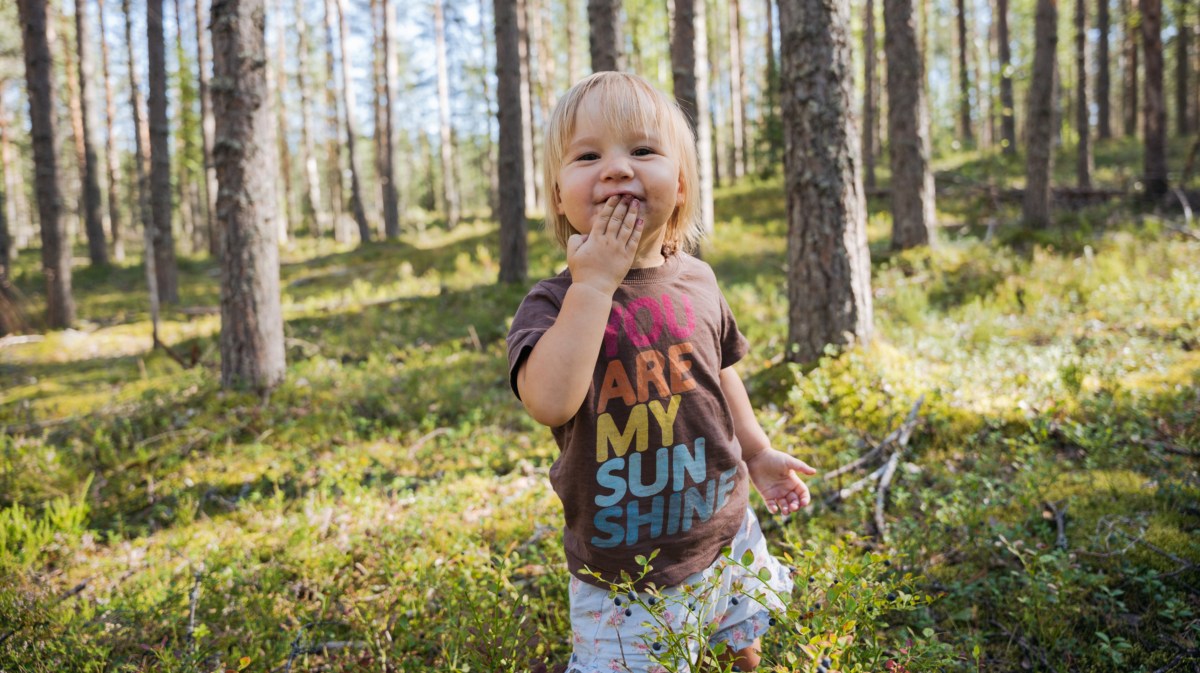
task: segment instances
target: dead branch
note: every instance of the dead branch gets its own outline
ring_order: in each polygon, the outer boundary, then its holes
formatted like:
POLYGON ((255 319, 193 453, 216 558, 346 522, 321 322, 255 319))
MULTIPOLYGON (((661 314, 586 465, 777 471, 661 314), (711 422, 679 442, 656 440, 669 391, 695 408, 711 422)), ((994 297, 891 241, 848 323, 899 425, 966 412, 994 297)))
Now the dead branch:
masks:
POLYGON ((884 441, 862 456, 847 464, 833 470, 822 476, 827 482, 859 468, 870 462, 880 455, 885 447, 888 440, 886 437, 884 441))
POLYGON ((436 437, 448 434, 450 430, 444 427, 440 427, 428 433, 417 440, 408 450, 408 456, 410 460, 414 459, 421 448, 427 443, 436 437))
POLYGON ((876 530, 881 540, 886 539, 886 523, 884 517, 887 489, 890 485, 902 452, 898 450, 891 455, 880 479, 876 494, 875 520, 876 530))
MULTIPOLYGON (((860 464, 877 452, 881 452, 888 446, 894 444, 896 448, 893 455, 898 455, 903 453, 917 424, 918 413, 924 401, 923 393, 911 408, 905 420, 900 427, 888 434, 878 446, 862 458, 855 462, 860 464)), ((849 497, 882 477, 888 469, 886 464, 866 477, 857 481, 849 486, 836 491, 826 499, 826 505, 832 505, 849 497)), ((825 479, 844 473, 853 463, 825 476, 825 479)), ((882 488, 886 492, 886 484, 882 488)), ((890 475, 887 480, 890 484, 890 475)), ((893 465, 892 471, 896 470, 893 465)))
POLYGON ((190 653, 194 653, 195 643, 196 611, 199 598, 201 581, 203 576, 203 566, 194 572, 194 583, 190 595, 189 618, 186 636, 186 642, 190 653))
POLYGON ((1059 507, 1059 503, 1046 501, 1044 504, 1043 518, 1053 518, 1055 522, 1057 532, 1056 541, 1056 545, 1059 549, 1066 550, 1068 546, 1068 543, 1065 531, 1065 520, 1067 509, 1066 505, 1059 507))

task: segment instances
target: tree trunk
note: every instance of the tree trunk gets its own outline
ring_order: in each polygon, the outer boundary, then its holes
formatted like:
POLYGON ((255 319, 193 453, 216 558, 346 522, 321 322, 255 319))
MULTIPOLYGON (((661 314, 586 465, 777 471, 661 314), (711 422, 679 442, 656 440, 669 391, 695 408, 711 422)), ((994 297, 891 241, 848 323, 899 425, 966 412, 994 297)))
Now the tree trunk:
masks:
POLYGON ((745 81, 743 67, 743 56, 739 0, 728 0, 728 22, 730 65, 732 139, 733 163, 733 178, 738 181, 746 174, 747 168, 745 109, 746 105, 745 94, 745 81))
POLYGON ((588 21, 590 28, 590 41, 592 72, 621 70, 623 66, 621 49, 622 41, 620 26, 621 0, 588 0, 588 21))
POLYGON ((499 280, 503 283, 524 283, 527 274, 526 203, 523 151, 523 108, 521 61, 521 33, 519 25, 521 10, 519 0, 493 0, 496 49, 496 69, 498 80, 498 116, 499 128, 498 171, 499 187, 498 211, 501 239, 499 280))
POLYGON ((224 389, 248 387, 264 394, 283 381, 286 369, 280 293, 276 190, 274 121, 268 98, 268 59, 265 48, 265 10, 262 0, 214 0, 212 6, 214 80, 223 84, 212 91, 216 125, 215 159, 220 187, 217 210, 225 227, 221 257, 221 378, 224 389))
POLYGON ((762 121, 763 135, 766 139, 766 158, 769 173, 773 174, 780 158, 783 144, 780 114, 779 87, 779 73, 775 55, 774 32, 774 11, 775 0, 765 0, 765 14, 766 20, 765 43, 766 59, 764 93, 765 102, 762 121))
POLYGON ((1168 187, 1166 153, 1166 115, 1164 91, 1164 69, 1163 46, 1161 34, 1162 24, 1162 0, 1141 0, 1141 22, 1145 72, 1143 115, 1144 153, 1144 180, 1147 196, 1155 200, 1166 194, 1168 187))
POLYGON ((201 0, 195 0, 198 81, 201 110, 201 123, 204 158, 205 178, 203 182, 209 251, 215 258, 219 253, 219 223, 216 218, 217 180, 215 166, 212 159, 215 122, 212 114, 211 97, 208 66, 210 59, 208 52, 208 25, 205 20, 204 7, 205 3, 201 0))
POLYGON ((794 362, 813 362, 823 355, 826 345, 870 340, 873 328, 869 254, 866 233, 866 207, 861 178, 859 138, 852 110, 853 66, 851 55, 850 6, 849 1, 779 0, 783 68, 781 86, 786 143, 785 163, 788 217, 788 273, 789 327, 787 359, 794 362))
MULTIPOLYGON (((150 207, 149 186, 150 163, 149 154, 149 131, 144 117, 145 107, 141 92, 140 78, 133 49, 134 41, 132 35, 132 14, 129 0, 121 0, 125 21, 125 33, 126 43, 129 47, 128 62, 130 89, 130 106, 134 124, 135 154, 133 163, 136 180, 136 205, 132 210, 140 221, 144 231, 150 234, 143 239, 153 241, 153 227, 150 207)), ((158 293, 156 289, 152 291, 152 303, 157 307, 158 293)), ((153 266, 153 258, 143 260, 145 265, 153 266)), ((149 256, 152 248, 148 248, 143 254, 149 256)))
POLYGON ((315 129, 312 117, 311 103, 307 81, 310 46, 308 40, 307 20, 303 13, 304 3, 300 0, 295 0, 294 13, 298 42, 297 51, 298 55, 297 84, 301 107, 301 142, 305 187, 301 195, 301 209, 304 225, 314 239, 320 236, 321 230, 319 223, 321 208, 320 183, 314 136, 315 129))
POLYGON ((1008 0, 997 0, 997 35, 1000 66, 1000 90, 1002 147, 1004 155, 1015 156, 1017 147, 1015 117, 1014 118, 1015 107, 1012 78, 1012 66, 1011 47, 1008 26, 1008 0))
POLYGON ((1049 226, 1054 124, 1054 100, 1057 94, 1056 67, 1057 32, 1057 13, 1056 0, 1038 0, 1035 24, 1035 51, 1029 95, 1029 107, 1027 127, 1027 141, 1026 186, 1023 203, 1023 220, 1027 226, 1042 228, 1049 226))
MULTIPOLYGON (((488 187, 488 207, 493 218, 498 218, 498 178, 496 164, 495 146, 492 140, 492 121, 494 114, 488 73, 493 72, 487 65, 487 47, 488 43, 487 28, 485 20, 486 0, 478 0, 479 16, 480 44, 484 46, 481 88, 483 95, 486 114, 485 121, 484 149, 482 153, 482 168, 488 187)), ((575 81, 574 60, 571 21, 569 15, 567 21, 569 68, 571 83, 575 81)))
POLYGON ((86 6, 83 0, 75 0, 76 46, 78 57, 79 93, 82 140, 84 151, 84 161, 81 167, 81 186, 83 211, 91 264, 101 266, 109 264, 101 213, 102 205, 98 174, 99 169, 91 116, 92 104, 92 83, 94 79, 94 69, 88 51, 89 42, 87 33, 86 6))
MULTIPOLYGON (((9 121, 7 110, 0 110, 0 169, 3 173, 3 188, 6 195, 4 211, 9 233, 8 246, 5 251, 7 256, 2 259, 6 264, 15 260, 17 250, 14 238, 20 217, 17 205, 16 193, 21 189, 18 177, 19 169, 12 155, 12 146, 9 134, 9 121)), ((0 100, 0 108, 4 102, 0 100)))
POLYGON ((1177 134, 1181 136, 1191 133, 1192 127, 1192 122, 1189 116, 1189 98, 1188 93, 1190 81, 1189 34, 1192 29, 1192 25, 1188 18, 1188 2, 1184 0, 1178 0, 1176 13, 1176 83, 1175 87, 1176 103, 1176 122, 1177 134))
POLYGON ((51 329, 68 328, 75 321, 75 309, 71 289, 71 253, 60 208, 61 198, 57 172, 55 125, 55 89, 53 81, 53 63, 50 48, 52 37, 49 32, 46 3, 42 0, 18 0, 25 63, 31 126, 31 141, 35 170, 35 179, 41 234, 43 271, 46 283, 46 324, 51 329))
MULTIPOLYGON (((202 123, 197 120, 195 111, 197 95, 189 58, 184 45, 184 29, 181 0, 173 0, 176 19, 176 51, 178 95, 177 118, 178 137, 176 142, 178 171, 177 187, 179 194, 178 206, 184 223, 184 231, 190 234, 190 245, 193 253, 205 249, 208 230, 196 193, 191 167, 195 164, 197 150, 196 139, 202 123)), ((197 22, 197 30, 201 29, 197 22)))
POLYGON ((965 0, 957 0, 957 19, 959 87, 959 134, 964 146, 971 146, 974 142, 971 114, 970 77, 968 65, 968 52, 970 39, 968 33, 965 0))
POLYGON ((442 204, 448 230, 457 226, 460 216, 460 205, 454 158, 453 135, 450 112, 448 75, 443 8, 443 0, 434 0, 434 20, 436 52, 439 122, 440 157, 443 177, 442 204))
POLYGON ((113 124, 116 114, 109 64, 109 49, 105 25, 105 0, 97 0, 99 30, 105 97, 105 148, 108 208, 108 223, 107 228, 110 234, 112 245, 113 259, 118 262, 123 262, 125 258, 124 241, 121 235, 120 201, 118 193, 119 158, 116 151, 113 124))
POLYGON ((533 116, 528 46, 528 35, 526 20, 525 0, 518 0, 517 30, 519 34, 520 72, 519 92, 523 101, 519 109, 522 116, 522 124, 523 142, 522 146, 524 167, 523 176, 525 183, 525 213, 533 213, 539 210, 539 195, 536 188, 533 116))
POLYGON ((342 242, 346 241, 342 219, 344 178, 341 162, 341 123, 337 90, 337 79, 335 63, 335 45, 336 19, 333 0, 324 0, 324 5, 326 48, 326 105, 328 113, 327 123, 328 129, 326 144, 330 191, 331 218, 331 228, 335 241, 342 242))
POLYGON ((722 68, 721 54, 726 51, 720 41, 719 19, 708 23, 709 32, 706 38, 709 46, 708 53, 709 57, 708 68, 710 73, 709 104, 713 151, 712 161, 713 169, 713 186, 718 187, 724 184, 723 180, 728 180, 732 172, 730 168, 731 160, 731 148, 729 140, 729 128, 725 123, 726 101, 720 96, 722 68))
POLYGON ((345 116, 346 138, 351 184, 351 208, 359 233, 360 241, 367 242, 371 240, 371 231, 364 209, 360 179, 361 173, 357 156, 356 145, 358 134, 356 119, 356 105, 351 66, 349 60, 349 43, 346 16, 346 0, 326 0, 336 3, 339 33, 339 53, 341 65, 343 106, 345 116))
POLYGON ((383 0, 383 53, 385 61, 383 70, 385 99, 383 109, 385 118, 383 140, 383 209, 385 236, 390 239, 398 238, 400 234, 400 225, 399 202, 396 186, 394 165, 395 149, 394 107, 396 95, 397 67, 393 34, 395 27, 395 5, 393 0, 383 0))
POLYGON ((709 109, 708 56, 705 0, 675 0, 675 20, 671 35, 671 57, 675 96, 696 133, 699 168, 702 227, 705 236, 711 235, 714 227, 712 133, 709 109))
POLYGON ((286 35, 284 25, 283 0, 274 0, 270 11, 274 16, 276 39, 276 56, 273 68, 274 72, 273 100, 276 117, 276 128, 278 159, 278 168, 277 173, 282 193, 279 203, 280 217, 277 222, 279 229, 279 242, 286 243, 290 234, 293 218, 293 196, 291 187, 292 163, 290 145, 288 141, 289 129, 287 107, 284 95, 289 88, 286 67, 286 35))
POLYGON ((1090 110, 1087 93, 1086 48, 1087 35, 1086 4, 1087 0, 1075 0, 1075 13, 1076 101, 1076 127, 1078 139, 1076 163, 1077 185, 1081 188, 1089 188, 1093 161, 1090 140, 1090 110))
POLYGON ((1110 22, 1110 0, 1097 0, 1097 21, 1098 37, 1096 55, 1096 71, 1097 132, 1098 139, 1105 140, 1112 138, 1110 94, 1110 65, 1109 44, 1110 22))
POLYGON ((172 221, 170 145, 170 129, 167 113, 167 81, 162 6, 163 0, 147 0, 147 36, 149 51, 149 105, 150 159, 152 168, 150 176, 150 193, 156 274, 159 302, 169 304, 178 303, 178 273, 175 255, 172 221))
MULTIPOLYGON (((66 28, 67 24, 65 15, 56 15, 52 6, 49 10, 50 33, 60 38, 60 52, 63 57, 63 70, 68 118, 70 126, 68 136, 74 150, 74 164, 64 163, 60 185, 64 198, 74 197, 74 211, 64 202, 67 213, 67 236, 72 245, 87 234, 86 225, 81 221, 79 226, 72 226, 74 219, 71 215, 83 220, 85 208, 83 201, 82 176, 86 163, 83 128, 83 118, 80 101, 78 72, 75 60, 76 45, 71 39, 71 33, 69 29, 58 31, 59 26, 66 28), (76 179, 72 181, 70 168, 74 168, 76 179)), ((60 155, 60 159, 66 158, 60 155)))
POLYGON ((1138 26, 1139 0, 1123 0, 1123 49, 1125 56, 1125 65, 1123 75, 1123 89, 1122 105, 1124 134, 1128 137, 1136 134, 1138 117, 1139 97, 1138 68, 1139 54, 1138 26))
POLYGON ((893 215, 892 249, 904 249, 933 243, 936 221, 934 180, 930 165, 930 123, 926 100, 924 76, 921 71, 917 43, 914 0, 884 0, 885 48, 887 65, 889 154, 891 171, 891 200, 893 215))
POLYGON ((866 189, 874 189, 876 185, 875 162, 877 148, 875 131, 878 111, 878 79, 876 75, 876 57, 877 45, 875 27, 875 0, 866 0, 864 26, 864 71, 862 141, 862 164, 864 168, 864 180, 866 189))
MULTIPOLYGON (((572 86, 581 77, 579 67, 577 52, 577 41, 575 0, 563 0, 565 18, 563 26, 566 33, 568 85, 572 86)), ((482 23, 483 11, 481 6, 480 14, 482 23)), ((481 39, 482 44, 486 44, 486 39, 481 39)))

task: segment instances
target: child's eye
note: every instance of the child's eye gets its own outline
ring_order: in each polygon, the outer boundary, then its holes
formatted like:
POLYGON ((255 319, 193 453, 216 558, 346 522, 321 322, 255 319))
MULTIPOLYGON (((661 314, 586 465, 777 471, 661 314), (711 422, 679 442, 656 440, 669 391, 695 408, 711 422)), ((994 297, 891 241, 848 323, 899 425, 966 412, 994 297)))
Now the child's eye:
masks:
POLYGON ((647 156, 657 153, 651 148, 643 147, 637 149, 633 151, 634 156, 647 156))
POLYGON ((590 161, 595 160, 599 158, 599 154, 592 152, 581 154, 581 155, 577 157, 577 160, 584 161, 590 161))

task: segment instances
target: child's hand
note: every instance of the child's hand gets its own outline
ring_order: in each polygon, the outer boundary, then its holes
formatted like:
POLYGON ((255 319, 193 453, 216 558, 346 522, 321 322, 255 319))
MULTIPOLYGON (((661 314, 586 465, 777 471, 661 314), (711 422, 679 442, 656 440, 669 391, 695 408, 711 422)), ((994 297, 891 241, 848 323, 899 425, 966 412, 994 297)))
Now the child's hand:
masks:
POLYGON ((790 514, 808 505, 811 499, 808 487, 797 475, 796 471, 812 476, 818 471, 802 461, 776 449, 767 448, 750 459, 747 463, 750 478, 766 503, 768 510, 774 514, 790 514))
POLYGON ((567 260, 573 282, 591 286, 609 295, 614 293, 631 267, 637 251, 643 228, 643 220, 639 215, 641 207, 640 201, 628 196, 612 196, 597 214, 588 234, 574 234, 567 241, 567 260))

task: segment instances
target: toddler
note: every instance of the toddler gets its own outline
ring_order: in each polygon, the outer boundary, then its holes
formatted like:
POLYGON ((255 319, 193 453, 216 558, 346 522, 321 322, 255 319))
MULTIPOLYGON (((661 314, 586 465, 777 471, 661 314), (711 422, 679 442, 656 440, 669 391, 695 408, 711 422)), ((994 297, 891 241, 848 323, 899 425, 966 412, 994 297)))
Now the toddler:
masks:
POLYGON ((793 584, 787 570, 769 555, 748 498, 752 482, 772 512, 788 514, 810 503, 809 491, 796 473, 816 474, 809 465, 771 447, 733 365, 747 353, 747 345, 708 265, 686 253, 699 238, 698 172, 694 136, 678 105, 643 79, 626 73, 599 72, 577 83, 558 103, 547 126, 544 162, 548 226, 566 252, 567 270, 535 285, 517 310, 507 339, 511 386, 533 418, 550 427, 561 452, 549 475, 565 511, 564 545, 569 568, 573 653, 567 673, 664 671, 663 646, 651 628, 645 602, 612 593, 611 586, 627 578, 677 597, 694 586, 711 586, 701 607, 684 600, 663 601, 661 619, 680 626, 700 620, 715 627, 709 643, 691 643, 692 653, 723 641, 740 671, 757 666, 759 641, 793 584), (754 557, 748 570, 725 560, 729 547, 734 559, 754 557), (655 553, 648 572, 635 559, 655 553))

